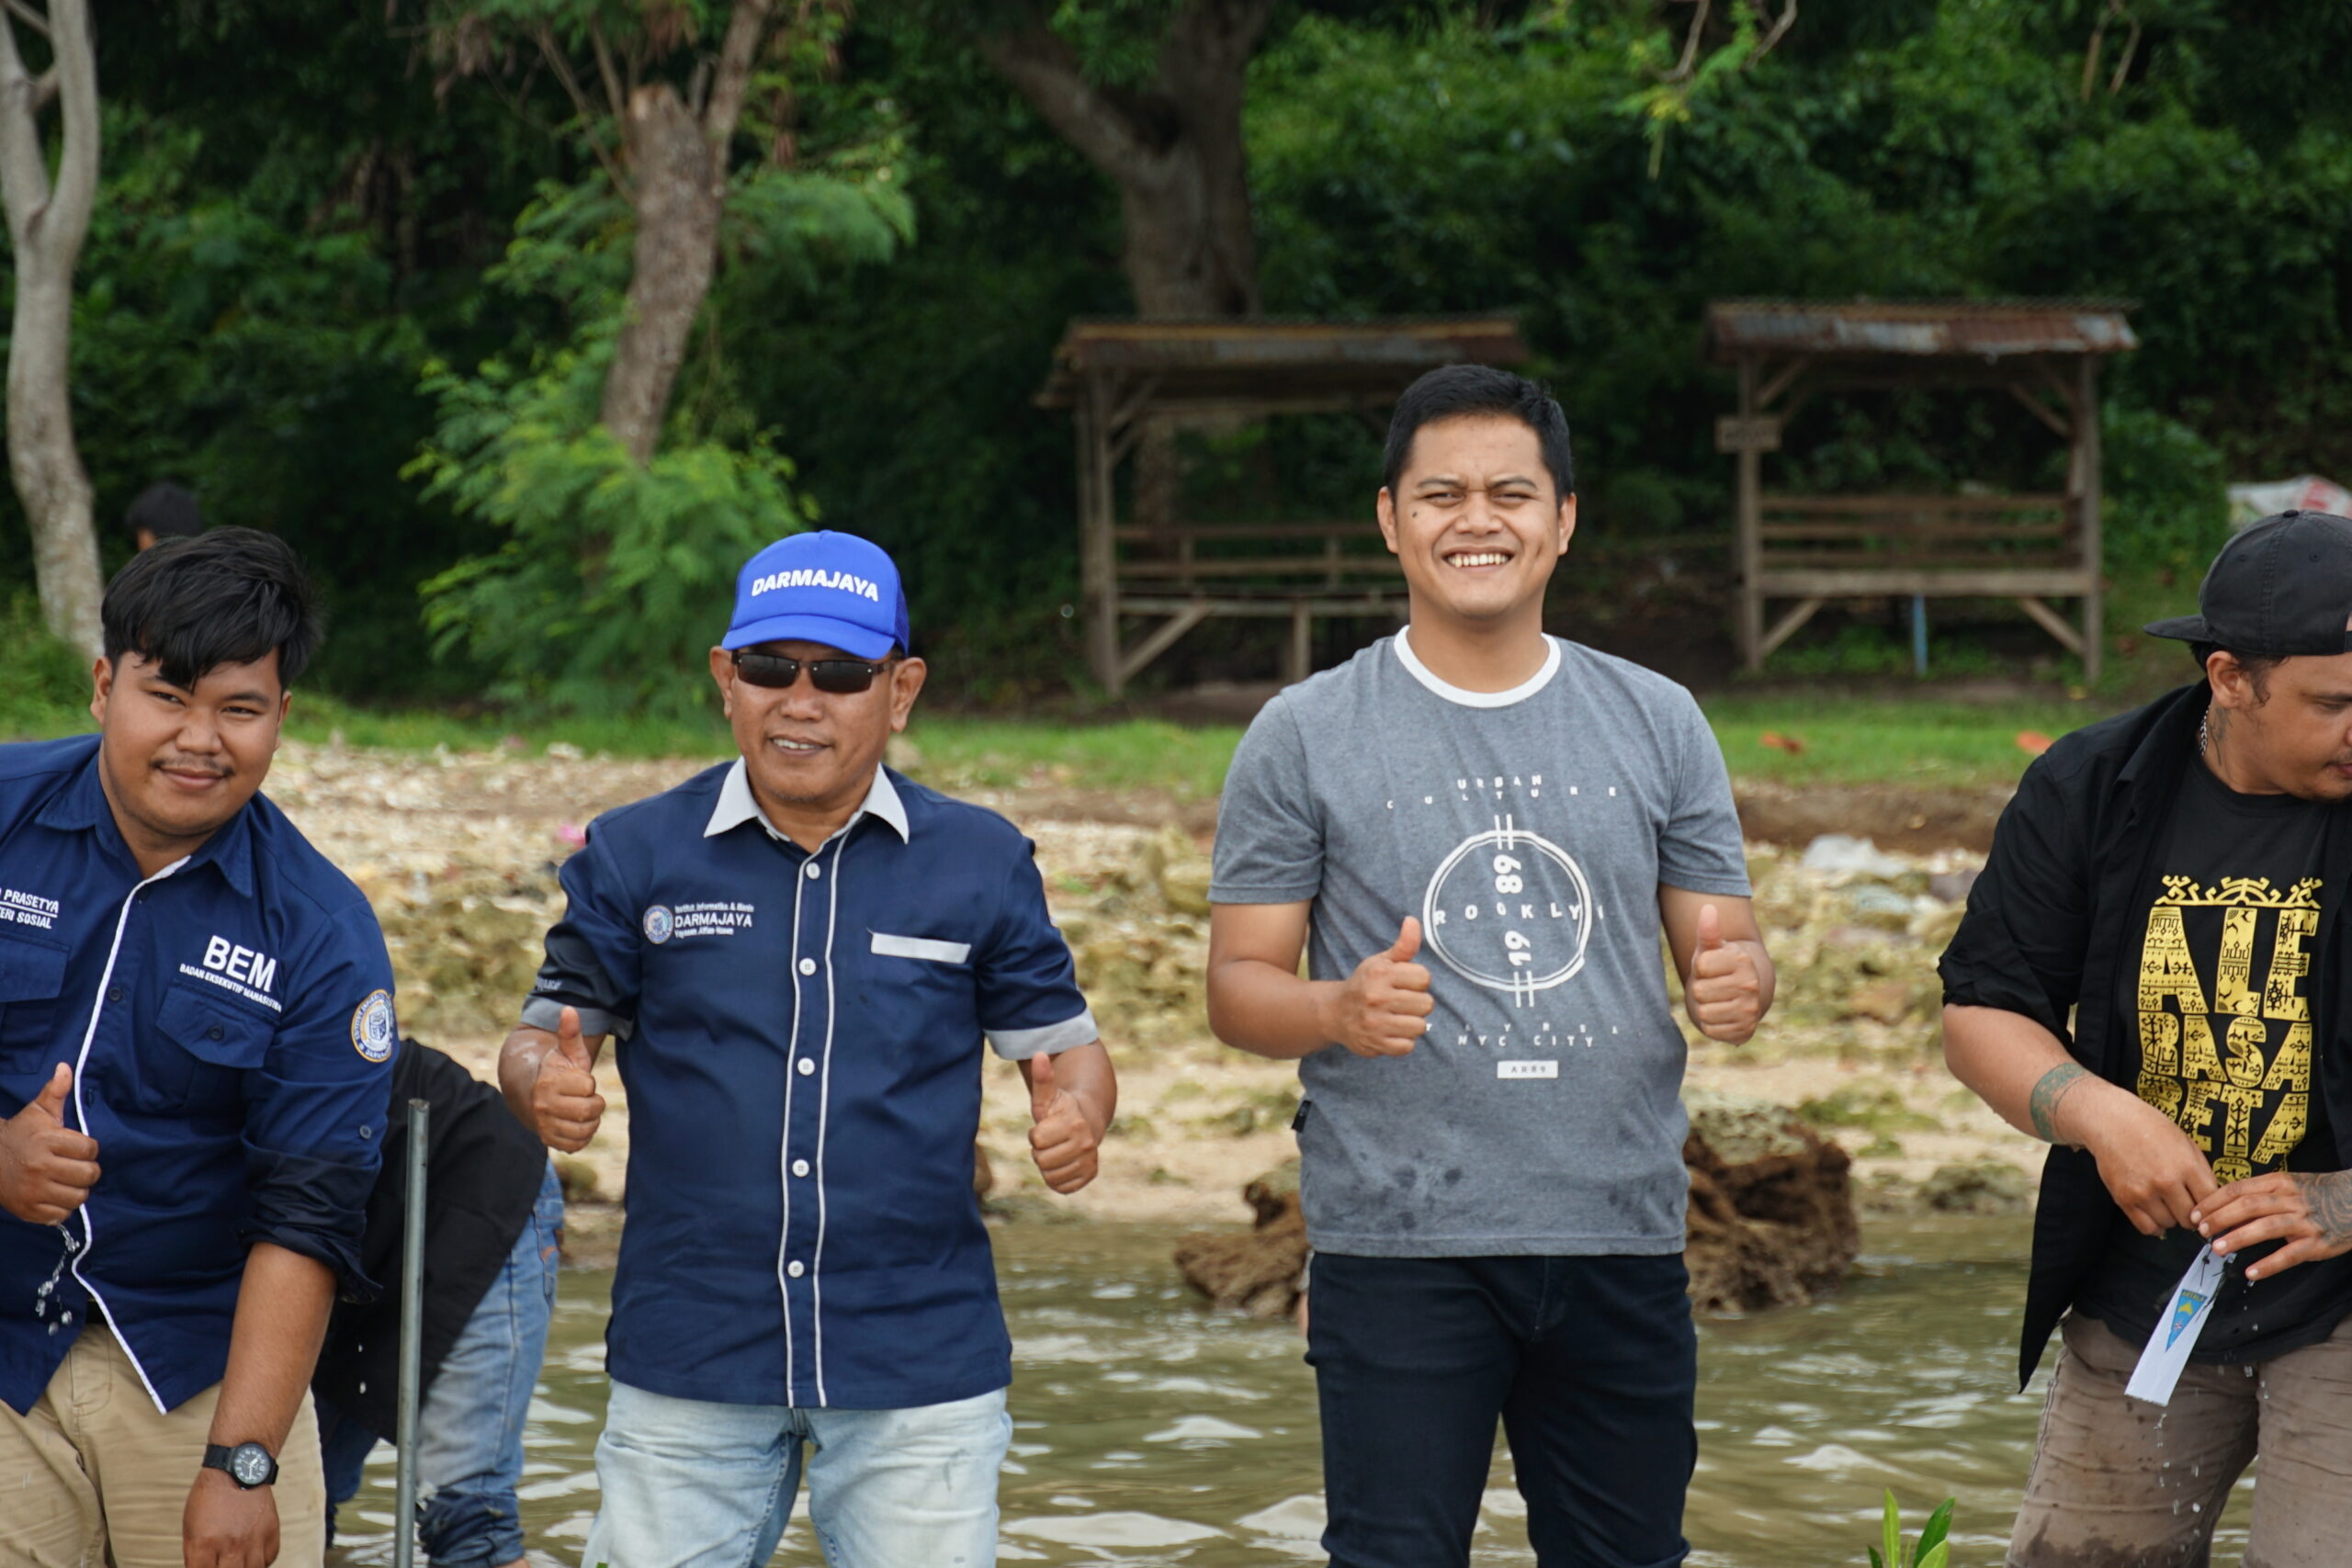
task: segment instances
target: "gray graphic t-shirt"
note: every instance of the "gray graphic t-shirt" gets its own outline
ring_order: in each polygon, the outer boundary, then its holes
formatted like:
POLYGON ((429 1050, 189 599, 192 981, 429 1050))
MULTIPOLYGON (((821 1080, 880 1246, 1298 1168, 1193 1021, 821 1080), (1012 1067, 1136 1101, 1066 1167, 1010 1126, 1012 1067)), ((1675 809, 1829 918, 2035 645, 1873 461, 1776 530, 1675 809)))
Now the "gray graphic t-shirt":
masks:
POLYGON ((1722 757, 1695 702, 1681 686, 1637 666, 1556 638, 1544 671, 1513 692, 1477 694, 1448 686, 1421 666, 1400 634, 1278 695, 1259 714, 1238 750, 1220 806, 1210 899, 1226 905, 1313 902, 1309 963, 1314 978, 1340 978, 1396 941, 1403 916, 1419 918, 1436 1006, 1429 1032, 1406 1057, 1366 1059, 1334 1045, 1304 1059, 1303 1200, 1312 1246, 1326 1252, 1376 1256, 1668 1254, 1684 1246, 1684 1038, 1668 1006, 1657 889, 1747 896, 1742 840, 1722 757))

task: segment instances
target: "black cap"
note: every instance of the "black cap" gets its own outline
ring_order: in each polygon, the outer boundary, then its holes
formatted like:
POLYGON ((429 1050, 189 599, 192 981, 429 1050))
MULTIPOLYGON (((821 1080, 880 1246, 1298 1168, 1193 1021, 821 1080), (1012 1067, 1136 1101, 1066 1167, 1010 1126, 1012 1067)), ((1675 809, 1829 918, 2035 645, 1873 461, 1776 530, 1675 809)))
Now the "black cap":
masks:
POLYGON ((2212 645, 2243 655, 2265 658, 2337 655, 2352 651, 2352 518, 2306 510, 2278 513, 2249 525, 2223 547, 2210 567, 2199 592, 2199 614, 2149 623, 2143 629, 2152 636, 2212 645))

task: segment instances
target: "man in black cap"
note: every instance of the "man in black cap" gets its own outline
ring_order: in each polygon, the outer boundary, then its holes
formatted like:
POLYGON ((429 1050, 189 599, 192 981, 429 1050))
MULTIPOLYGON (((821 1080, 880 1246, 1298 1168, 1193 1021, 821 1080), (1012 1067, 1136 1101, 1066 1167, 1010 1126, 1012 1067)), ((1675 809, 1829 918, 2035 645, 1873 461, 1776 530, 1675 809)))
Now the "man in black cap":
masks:
POLYGON ((2301 511, 2263 519, 2226 545, 2202 583, 2199 615, 2151 624, 2148 633, 2189 642, 2203 677, 2153 704, 2068 735, 2026 771, 1942 965, 1947 1061, 1957 1077, 2013 1124, 2051 1144, 2035 1225, 2019 1373, 2029 1377, 2053 1326, 2064 1339, 2008 1557, 2012 1568, 2203 1563, 2230 1489, 2258 1452, 2263 1461, 2245 1562, 2251 1568, 2340 1566, 2352 1527, 2352 1013, 2334 988, 2352 960, 2342 908, 2352 863, 2352 519, 2301 511), (2143 1348, 2193 1347, 2165 1406, 2126 1393, 2143 1348), (2216 1287, 2176 1294, 2207 1247, 2228 1259, 2216 1287))

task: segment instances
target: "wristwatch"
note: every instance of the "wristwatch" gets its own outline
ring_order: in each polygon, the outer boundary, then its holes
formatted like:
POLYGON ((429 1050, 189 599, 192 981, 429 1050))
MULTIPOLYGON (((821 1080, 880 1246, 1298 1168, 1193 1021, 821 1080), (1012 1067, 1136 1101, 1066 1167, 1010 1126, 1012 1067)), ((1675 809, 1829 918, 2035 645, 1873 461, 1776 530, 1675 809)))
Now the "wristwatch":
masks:
POLYGON ((241 1489, 251 1490, 274 1483, 279 1473, 277 1461, 261 1444, 248 1441, 232 1446, 208 1445, 204 1451, 200 1468, 220 1469, 241 1489))

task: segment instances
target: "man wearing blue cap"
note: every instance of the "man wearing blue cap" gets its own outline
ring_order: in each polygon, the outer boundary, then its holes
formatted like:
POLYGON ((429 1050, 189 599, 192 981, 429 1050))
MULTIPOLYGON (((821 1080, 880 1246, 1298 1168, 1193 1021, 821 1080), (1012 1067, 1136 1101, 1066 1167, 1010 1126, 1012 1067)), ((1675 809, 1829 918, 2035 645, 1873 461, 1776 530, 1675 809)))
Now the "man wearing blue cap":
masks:
POLYGON ((576 1152, 594 1135, 604 1108, 591 1069, 609 1034, 630 1108, 628 1210, 606 1341, 612 1395, 596 1461, 603 1504, 583 1560, 594 1568, 742 1568, 768 1561, 787 1521, 808 1444, 811 1517, 827 1560, 835 1565, 990 1564, 996 1552, 996 1478, 1009 1441, 1010 1347, 972 1181, 982 1040, 1020 1065, 1032 1090, 1034 1155, 1049 1187, 1066 1194, 1089 1182, 1115 1100, 1114 1076, 1023 837, 1001 817, 921 788, 880 764, 888 736, 903 728, 923 683, 895 564, 870 542, 829 531, 785 538, 741 570, 733 621, 710 662, 741 756, 666 792, 601 816, 560 875, 570 902, 500 1067, 508 1103, 554 1148, 576 1152))

